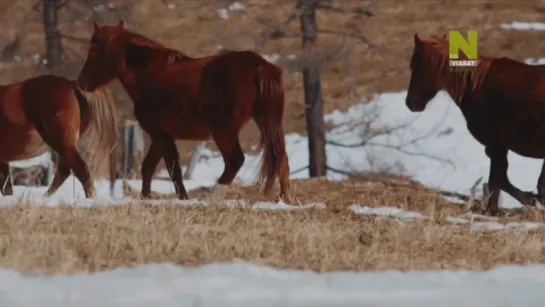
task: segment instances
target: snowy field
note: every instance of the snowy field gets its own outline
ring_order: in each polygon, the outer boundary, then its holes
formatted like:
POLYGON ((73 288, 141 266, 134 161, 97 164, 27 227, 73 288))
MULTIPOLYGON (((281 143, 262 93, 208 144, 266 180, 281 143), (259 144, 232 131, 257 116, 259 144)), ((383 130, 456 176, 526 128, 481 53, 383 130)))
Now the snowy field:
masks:
MULTIPOLYGON (((60 277, 24 276, 9 270, 0 271, 0 306, 226 306, 354 306, 365 302, 365 306, 464 306, 468 307, 503 306, 541 306, 545 296, 539 289, 545 285, 545 266, 501 267, 485 272, 466 271, 396 272, 366 273, 345 272, 320 274, 304 271, 280 270, 243 263, 212 264, 196 269, 177 267, 167 264, 142 266, 134 269, 121 269, 92 275, 82 274, 60 277)), ((390 170, 410 176, 426 185, 456 192, 467 193, 479 177, 487 178, 489 163, 483 148, 469 133, 460 111, 444 93, 440 93, 428 106, 424 113, 411 113, 405 106, 405 92, 378 94, 370 104, 354 106, 346 112, 335 112, 326 116, 326 120, 337 126, 327 136, 329 141, 346 144, 368 143, 365 148, 347 148, 328 145, 328 164, 333 168, 346 171, 390 170), (372 125, 364 128, 355 124, 364 118, 372 120, 372 125), (386 130, 390 132, 373 136, 369 134, 386 130)), ((116 183, 115 197, 110 198, 106 182, 96 182, 98 198, 92 201, 83 199, 83 191, 79 183, 71 176, 54 196, 43 199, 44 188, 15 187, 15 196, 2 197, 0 205, 7 206, 23 202, 47 206, 57 206, 61 204, 80 206, 128 204, 135 201, 124 197, 121 182, 116 183)), ((534 191, 541 166, 541 160, 525 158, 509 153, 509 178, 520 189, 534 191)), ((193 179, 184 181, 188 190, 213 186, 223 170, 223 161, 217 152, 205 151, 195 171, 193 179)), ((354 213, 408 220, 430 219, 418 212, 409 212, 393 207, 371 208, 361 204, 355 204, 350 208, 354 213)), ((302 135, 291 134, 286 137, 291 171, 305 167, 308 160, 307 141, 302 135)), ((449 221, 454 224, 472 223, 471 228, 478 230, 533 229, 542 225, 535 223, 522 223, 472 222, 472 218, 451 217, 449 221)), ((246 204, 235 200, 224 200, 227 206, 251 206, 255 209, 280 210, 323 208, 324 204, 303 204, 303 208, 279 203, 246 204)), ((260 157, 248 156, 236 179, 237 184, 253 184, 256 179, 255 170, 260 157)), ((503 29, 524 30, 543 30, 543 24, 513 23, 502 25, 503 29)), ((172 184, 157 180, 151 186, 155 192, 167 194, 174 192, 172 184)), ((47 163, 47 155, 30 160, 11 163, 18 166, 47 163)), ((502 207, 521 207, 518 203, 506 194, 502 194, 502 207)), ((200 200, 176 201, 180 205, 208 205, 200 200)), ((308 172, 304 170, 291 175, 292 179, 308 178, 308 172)), ((330 180, 342 180, 345 176, 331 172, 327 174, 330 180)), ((132 179, 129 183, 134 190, 140 190, 140 182, 132 179)), ((528 59, 527 63, 540 64, 542 59, 528 59)), ((223 18, 229 18, 226 10, 217 13, 223 18)), ((166 201, 157 200, 150 203, 160 205, 166 201)))
POLYGON ((7 272, 0 275, 0 306, 34 306, 49 307, 68 306, 95 307, 145 306, 166 307, 207 307, 212 306, 233 307, 314 306, 439 307, 462 306, 467 307, 542 306, 545 293, 539 290, 545 285, 545 266, 538 265, 525 267, 507 266, 483 272, 467 271, 389 272, 371 273, 342 272, 322 274, 291 270, 279 270, 242 263, 227 264, 210 264, 197 269, 189 269, 166 264, 142 266, 134 269, 119 269, 94 275, 90 277, 82 275, 50 278, 40 277, 25 277, 15 273, 7 272))

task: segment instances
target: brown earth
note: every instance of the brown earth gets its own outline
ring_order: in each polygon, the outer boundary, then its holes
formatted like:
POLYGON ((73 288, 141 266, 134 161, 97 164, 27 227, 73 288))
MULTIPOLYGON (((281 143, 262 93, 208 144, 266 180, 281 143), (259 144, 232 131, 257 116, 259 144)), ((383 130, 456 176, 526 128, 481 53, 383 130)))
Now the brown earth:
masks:
MULTIPOLYGON (((321 34, 319 44, 328 61, 323 70, 322 83, 326 113, 336 109, 343 110, 377 93, 388 91, 406 90, 409 75, 408 64, 413 42, 413 35, 416 31, 422 36, 433 34, 443 34, 452 29, 460 30, 477 29, 479 34, 479 48, 489 55, 502 55, 521 60, 530 57, 541 57, 545 46, 541 31, 514 31, 504 30, 499 27, 500 23, 516 21, 538 22, 545 20, 545 1, 515 1, 409 0, 403 1, 388 0, 384 1, 335 1, 337 5, 349 7, 366 2, 375 15, 371 18, 352 13, 322 12, 318 15, 320 29, 348 33, 362 32, 373 44, 389 47, 390 53, 379 53, 355 38, 347 38, 339 34, 321 34)), ((241 2, 247 9, 229 12, 229 20, 218 18, 217 9, 228 5, 229 1, 223 0, 197 1, 167 1, 176 4, 176 9, 169 9, 164 1, 143 0, 125 1, 108 1, 118 6, 126 5, 130 10, 90 14, 88 9, 82 9, 81 1, 71 1, 71 7, 80 9, 80 13, 65 10, 61 11, 61 31, 72 39, 65 38, 66 52, 72 64, 56 72, 74 78, 83 62, 92 17, 104 23, 112 23, 121 18, 125 19, 129 28, 134 29, 194 56, 203 56, 218 52, 218 46, 230 49, 253 48, 263 54, 279 54, 284 56, 279 63, 289 68, 296 65, 285 57, 290 54, 301 55, 298 20, 287 24, 287 19, 294 10, 294 0, 265 1, 261 0, 246 0, 241 2), (261 44, 265 31, 272 25, 280 26, 286 37, 261 44)), ((32 55, 43 52, 44 40, 40 12, 29 9, 35 0, 20 0, 4 3, 0 23, 4 30, 0 38, 0 47, 9 43, 18 31, 22 37, 20 53, 26 63, 32 62, 32 55)), ((286 114, 286 131, 304 133, 305 129, 302 83, 301 75, 290 69, 286 69, 285 78, 287 107, 286 114)), ((4 64, 5 68, 0 71, 0 82, 4 83, 22 79, 44 71, 28 65, 4 64)), ((243 132, 241 137, 246 149, 257 142, 258 132, 252 122, 243 132)), ((130 115, 130 102, 116 85, 119 103, 126 114, 130 115)), ((190 144, 180 146, 185 159, 194 146, 190 144)), ((87 3, 102 3, 94 0, 87 3)))

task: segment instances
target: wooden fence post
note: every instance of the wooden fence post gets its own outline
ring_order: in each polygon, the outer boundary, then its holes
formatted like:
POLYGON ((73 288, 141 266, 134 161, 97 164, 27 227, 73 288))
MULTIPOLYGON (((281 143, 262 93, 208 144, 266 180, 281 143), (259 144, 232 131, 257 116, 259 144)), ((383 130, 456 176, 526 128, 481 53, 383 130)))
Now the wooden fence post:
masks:
POLYGON ((123 157, 123 175, 128 178, 133 177, 138 170, 137 169, 139 165, 138 164, 143 156, 144 146, 144 137, 143 132, 136 121, 129 120, 125 121, 123 134, 124 138, 123 151, 122 155, 123 157))
POLYGON ((183 175, 184 179, 188 179, 192 178, 193 173, 198 162, 202 151, 205 147, 206 146, 206 142, 200 142, 195 148, 191 154, 188 164, 187 168, 183 175))
POLYGON ((58 156, 55 151, 50 151, 50 160, 47 166, 47 175, 46 173, 47 178, 46 180, 48 188, 50 186, 51 186, 57 165, 58 160, 58 156))

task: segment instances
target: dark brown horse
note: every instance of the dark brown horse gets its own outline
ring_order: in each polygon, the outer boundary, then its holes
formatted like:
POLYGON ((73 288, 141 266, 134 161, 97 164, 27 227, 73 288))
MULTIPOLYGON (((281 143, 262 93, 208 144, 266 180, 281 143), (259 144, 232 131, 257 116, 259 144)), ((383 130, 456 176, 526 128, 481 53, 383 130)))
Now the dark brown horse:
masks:
POLYGON ((75 82, 58 76, 50 75, 41 75, 21 82, 0 86, 0 145, 0 181, 2 194, 9 195, 13 193, 9 170, 9 161, 33 158, 52 148, 59 156, 57 169, 52 183, 45 195, 51 196, 64 182, 72 171, 84 187, 86 197, 91 199, 95 194, 92 177, 89 168, 78 151, 78 145, 85 145, 85 155, 90 159, 93 170, 100 171, 109 166, 112 183, 114 179, 113 166, 117 137, 115 108, 111 94, 107 87, 102 87, 91 93, 84 93, 77 88, 75 82), (103 163, 109 160, 111 165, 103 163))
MULTIPOLYGON (((415 33, 414 40, 414 49, 410 65, 412 71, 406 102, 407 107, 414 112, 421 112, 438 91, 445 90, 460 108, 467 122, 467 127, 476 140, 485 146, 485 151, 491 162, 488 184, 489 190, 488 211, 492 214, 498 214, 498 201, 500 190, 505 191, 524 205, 535 205, 535 202, 545 196, 545 164, 542 169, 537 186, 538 195, 520 190, 511 184, 507 176, 508 162, 507 155, 509 150, 523 156, 535 158, 545 158, 545 65, 530 65, 507 58, 498 58, 480 57, 476 69, 454 72, 449 70, 449 55, 448 40, 435 36, 422 40, 415 33)), ((462 59, 466 59, 462 53, 462 59)))
POLYGON ((192 58, 141 35, 124 29, 122 20, 117 25, 99 26, 95 23, 86 61, 77 81, 81 88, 92 91, 111 82, 117 77, 134 102, 134 114, 140 125, 150 136, 152 143, 142 165, 142 197, 149 197, 152 176, 162 156, 180 199, 188 198, 182 179, 178 153, 174 140, 204 140, 212 138, 221 152, 225 165, 223 173, 218 180, 219 185, 230 185, 245 160, 238 138, 239 132, 249 120, 254 119, 261 132, 261 144, 264 148, 264 155, 260 176, 266 179, 264 194, 269 194, 277 175, 280 182, 281 194, 287 202, 291 202, 289 183, 289 168, 284 139, 284 93, 281 69, 270 63, 254 52, 246 51, 231 51, 218 55, 200 58, 192 58))

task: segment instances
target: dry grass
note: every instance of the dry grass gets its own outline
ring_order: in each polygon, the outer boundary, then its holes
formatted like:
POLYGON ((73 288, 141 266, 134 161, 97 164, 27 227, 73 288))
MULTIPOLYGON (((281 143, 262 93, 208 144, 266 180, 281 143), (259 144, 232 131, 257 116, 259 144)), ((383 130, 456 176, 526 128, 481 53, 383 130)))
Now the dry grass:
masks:
MULTIPOLYGON (((429 191, 413 190, 412 195, 402 187, 390 189, 387 196, 381 187, 352 183, 320 183, 316 180, 297 182, 298 196, 305 202, 324 200, 329 208, 294 212, 273 212, 219 206, 195 207, 135 205, 86 208, 63 207, 55 208, 20 206, 0 209, 0 265, 29 273, 39 270, 47 274, 63 274, 84 271, 94 272, 121 267, 129 267, 147 263, 169 262, 189 266, 239 259, 282 268, 312 269, 316 271, 410 269, 487 269, 500 264, 524 264, 545 261, 542 239, 545 230, 526 231, 476 232, 465 226, 446 224, 442 218, 432 221, 406 221, 359 216, 348 210, 346 206, 355 202, 373 206, 389 205, 408 208, 441 217, 464 213, 459 207, 450 205, 429 191)), ((233 188, 228 197, 240 196, 252 201, 256 188, 233 188)))

